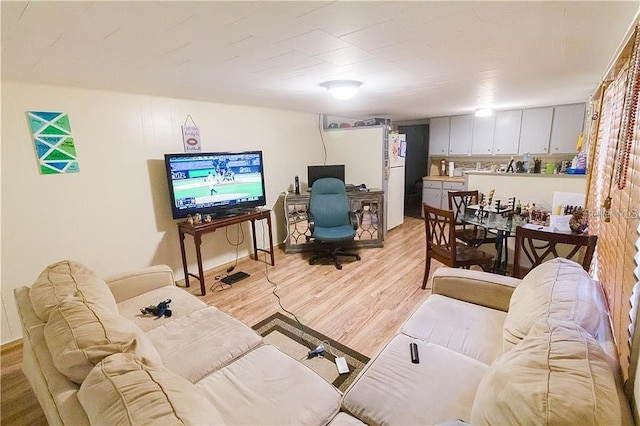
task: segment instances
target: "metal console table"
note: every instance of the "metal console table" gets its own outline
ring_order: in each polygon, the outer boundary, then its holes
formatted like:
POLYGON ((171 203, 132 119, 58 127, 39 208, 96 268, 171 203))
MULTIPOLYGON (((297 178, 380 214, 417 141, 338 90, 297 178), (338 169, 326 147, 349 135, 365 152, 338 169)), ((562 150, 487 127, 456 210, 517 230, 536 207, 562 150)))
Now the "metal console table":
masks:
MULTIPOLYGON (((384 247, 384 191, 377 189, 370 189, 365 191, 347 191, 347 197, 349 202, 350 210, 356 212, 359 224, 352 247, 384 247)), ((312 249, 308 239, 311 235, 308 225, 307 213, 309 208, 310 193, 296 195, 288 194, 284 200, 284 209, 287 221, 288 235, 285 241, 285 253, 291 253, 304 252, 312 249)))

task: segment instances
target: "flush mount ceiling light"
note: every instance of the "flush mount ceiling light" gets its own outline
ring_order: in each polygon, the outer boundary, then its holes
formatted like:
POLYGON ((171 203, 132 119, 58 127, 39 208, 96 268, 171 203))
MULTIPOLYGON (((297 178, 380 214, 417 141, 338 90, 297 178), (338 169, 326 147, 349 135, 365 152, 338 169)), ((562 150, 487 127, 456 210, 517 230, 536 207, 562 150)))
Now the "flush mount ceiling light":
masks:
POLYGON ((362 82, 353 80, 335 80, 331 81, 327 81, 320 84, 320 86, 326 88, 333 97, 337 99, 345 100, 350 99, 355 96, 359 88, 362 84, 362 82))
POLYGON ((492 115, 493 114, 493 110, 490 108, 482 108, 475 111, 475 116, 478 117, 488 117, 492 115))

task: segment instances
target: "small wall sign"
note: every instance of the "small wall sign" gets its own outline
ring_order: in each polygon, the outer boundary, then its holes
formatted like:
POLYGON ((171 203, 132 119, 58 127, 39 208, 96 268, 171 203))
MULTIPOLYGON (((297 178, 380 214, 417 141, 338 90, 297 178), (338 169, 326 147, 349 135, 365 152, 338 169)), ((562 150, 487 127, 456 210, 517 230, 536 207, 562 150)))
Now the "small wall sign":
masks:
POLYGON ((190 114, 182 127, 183 140, 184 146, 184 152, 200 152, 201 150, 200 133, 199 128, 190 116, 190 114), (192 125, 187 125, 187 121, 191 118, 192 125))

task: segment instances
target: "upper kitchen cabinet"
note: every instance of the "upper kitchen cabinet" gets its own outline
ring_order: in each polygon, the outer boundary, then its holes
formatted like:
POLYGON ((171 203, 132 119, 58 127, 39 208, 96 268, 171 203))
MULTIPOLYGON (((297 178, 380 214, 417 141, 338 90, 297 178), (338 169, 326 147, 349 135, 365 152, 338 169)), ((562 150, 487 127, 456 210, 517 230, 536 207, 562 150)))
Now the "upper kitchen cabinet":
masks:
POLYGON ((429 156, 446 156, 449 154, 450 128, 450 117, 437 117, 430 119, 429 132, 429 156))
POLYGON ((493 115, 486 117, 475 117, 473 121, 473 132, 471 153, 474 155, 493 154, 494 152, 494 136, 496 117, 493 115))
POLYGON ((511 111, 500 111, 495 114, 495 128, 493 144, 493 153, 497 155, 509 155, 518 153, 520 142, 520 135, 522 119, 522 110, 515 110, 511 111))
POLYGON ((473 115, 469 114, 470 115, 454 116, 451 117, 450 128, 449 151, 449 155, 469 155, 471 152, 473 129, 473 115))
POLYGON ((559 106, 554 108, 553 122, 551 132, 550 147, 549 154, 568 153, 575 153, 578 136, 582 133, 585 113, 586 104, 576 104, 559 106))
POLYGON ((542 154, 548 154, 553 114, 553 107, 546 108, 536 108, 523 110, 522 117, 522 121, 520 135, 520 142, 519 153, 542 154))

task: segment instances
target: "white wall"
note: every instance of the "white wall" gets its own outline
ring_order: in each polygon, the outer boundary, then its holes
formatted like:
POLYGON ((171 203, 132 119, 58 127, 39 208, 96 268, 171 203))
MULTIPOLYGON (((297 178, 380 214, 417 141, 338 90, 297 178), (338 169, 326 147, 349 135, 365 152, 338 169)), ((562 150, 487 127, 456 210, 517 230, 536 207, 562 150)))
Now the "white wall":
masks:
MULTIPOLYGON (((267 206, 274 208, 274 243, 281 242, 286 234, 279 193, 291 188, 295 175, 306 176, 307 164, 322 164, 324 154, 318 127, 318 116, 313 114, 254 107, 219 104, 101 91, 8 82, 2 82, 2 183, 1 246, 2 343, 20 338, 21 332, 13 297, 13 288, 32 284, 44 267, 59 260, 72 259, 82 262, 102 277, 155 264, 168 264, 179 278, 183 277, 176 223, 171 216, 163 159, 164 152, 183 152, 181 126, 190 114, 201 129, 202 151, 263 150, 266 175, 267 206), (80 173, 46 176, 40 174, 26 113, 33 110, 66 112, 69 116, 79 160, 80 173)), ((234 260, 236 250, 226 242, 225 232, 221 230, 203 237, 202 251, 205 269, 234 260)), ((247 256, 251 246, 250 225, 244 224, 245 241, 240 251, 240 257, 247 256)), ((190 270, 196 269, 192 239, 187 237, 188 258, 191 262, 190 270)), ((235 242, 237 229, 228 228, 228 237, 235 242)), ((261 226, 258 224, 258 244, 262 246, 261 226)))
POLYGON ((323 136, 327 152, 327 164, 345 164, 345 183, 358 185, 363 183, 369 188, 384 189, 384 130, 381 125, 369 128, 365 127, 342 129, 334 129, 323 132, 323 136))

